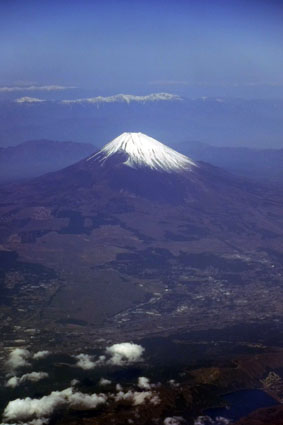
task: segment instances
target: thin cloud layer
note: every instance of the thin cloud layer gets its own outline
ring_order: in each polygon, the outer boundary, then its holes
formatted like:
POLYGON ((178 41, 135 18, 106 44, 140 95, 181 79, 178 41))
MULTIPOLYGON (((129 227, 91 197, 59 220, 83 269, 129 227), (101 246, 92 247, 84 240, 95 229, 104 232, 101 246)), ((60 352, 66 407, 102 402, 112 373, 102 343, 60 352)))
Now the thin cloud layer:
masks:
POLYGON ((20 98, 19 98, 14 101, 17 103, 37 103, 46 102, 44 101, 46 100, 37 98, 25 96, 20 98))
POLYGON ((62 100, 61 103, 65 104, 88 103, 98 104, 109 103, 128 103, 134 102, 143 103, 147 102, 166 101, 181 101, 182 99, 180 96, 168 93, 155 93, 143 96, 139 96, 128 94, 119 94, 111 96, 106 97, 100 96, 96 97, 79 99, 69 100, 62 100))
POLYGON ((9 92, 28 91, 57 91, 71 89, 76 88, 72 86, 51 85, 45 85, 41 86, 35 85, 31 85, 29 86, 4 86, 0 87, 0 92, 9 92))

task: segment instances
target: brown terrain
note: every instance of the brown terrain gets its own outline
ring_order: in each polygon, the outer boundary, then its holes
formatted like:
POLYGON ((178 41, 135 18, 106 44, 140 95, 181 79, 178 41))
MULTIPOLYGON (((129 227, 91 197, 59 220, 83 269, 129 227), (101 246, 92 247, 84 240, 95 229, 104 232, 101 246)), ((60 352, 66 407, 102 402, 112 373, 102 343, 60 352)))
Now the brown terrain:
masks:
MULTIPOLYGON (((283 228, 283 195, 278 191, 240 179, 207 164, 200 163, 195 171, 174 175, 148 170, 126 168, 123 163, 126 157, 122 153, 101 168, 98 162, 82 161, 65 169, 33 180, 28 183, 1 187, 0 220, 0 287, 2 296, 0 311, 3 354, 8 347, 27 345, 31 348, 79 352, 95 347, 102 347, 109 342, 140 340, 147 337, 170 336, 183 332, 217 331, 235 326, 258 325, 258 332, 251 337, 255 340, 230 341, 226 335, 224 342, 233 343, 233 351, 226 358, 228 365, 224 367, 217 356, 213 365, 203 367, 197 362, 187 370, 187 381, 178 388, 161 387, 162 403, 156 406, 143 404, 143 413, 126 406, 106 407, 94 417, 80 415, 62 420, 61 423, 106 424, 124 424, 129 418, 142 425, 149 424, 152 418, 160 418, 167 414, 173 406, 186 406, 192 418, 214 402, 215 397, 228 391, 246 388, 262 388, 278 400, 282 401, 282 388, 279 368, 283 368, 281 335, 277 342, 261 336, 261 325, 269 322, 271 327, 282 324, 283 228), (238 357, 242 349, 246 354, 238 357)), ((204 336, 200 342, 205 346, 211 342, 211 338, 204 336)), ((213 344, 207 351, 213 354, 213 344)), ((271 411, 279 414, 279 407, 271 411)))

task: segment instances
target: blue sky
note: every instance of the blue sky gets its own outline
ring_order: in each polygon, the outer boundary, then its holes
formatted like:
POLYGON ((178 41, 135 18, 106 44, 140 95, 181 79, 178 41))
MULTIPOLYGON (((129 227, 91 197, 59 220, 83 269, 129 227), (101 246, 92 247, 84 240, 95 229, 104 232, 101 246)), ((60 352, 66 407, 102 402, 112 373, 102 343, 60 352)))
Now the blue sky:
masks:
POLYGON ((90 1, 60 0, 0 0, 0 54, 1 60, 0 85, 15 85, 24 83, 72 85, 104 95, 122 92, 141 94, 158 91, 165 91, 185 94, 189 96, 218 96, 283 97, 283 1, 241 0, 143 0, 90 1))

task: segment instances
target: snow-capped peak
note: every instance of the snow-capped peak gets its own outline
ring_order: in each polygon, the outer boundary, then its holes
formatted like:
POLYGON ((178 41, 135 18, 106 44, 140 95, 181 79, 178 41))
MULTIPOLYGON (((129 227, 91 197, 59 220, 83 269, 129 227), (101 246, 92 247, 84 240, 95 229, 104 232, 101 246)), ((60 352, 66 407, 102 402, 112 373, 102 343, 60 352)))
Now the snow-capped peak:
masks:
POLYGON ((104 97, 106 96, 99 96, 90 98, 86 98, 70 100, 62 100, 61 103, 64 104, 82 104, 86 103, 93 104, 97 104, 97 105, 105 103, 125 103, 130 104, 131 102, 142 103, 164 101, 180 101, 184 100, 180 96, 168 93, 152 93, 152 94, 140 96, 141 95, 124 94, 120 94, 104 97))
POLYGON ((186 156, 181 154, 158 141, 142 133, 133 133, 125 132, 106 145, 97 153, 89 158, 88 161, 97 159, 102 164, 113 155, 119 153, 125 153, 129 156, 124 163, 127 166, 134 168, 148 167, 148 168, 161 171, 172 172, 178 172, 191 169, 197 166, 191 159, 186 156))

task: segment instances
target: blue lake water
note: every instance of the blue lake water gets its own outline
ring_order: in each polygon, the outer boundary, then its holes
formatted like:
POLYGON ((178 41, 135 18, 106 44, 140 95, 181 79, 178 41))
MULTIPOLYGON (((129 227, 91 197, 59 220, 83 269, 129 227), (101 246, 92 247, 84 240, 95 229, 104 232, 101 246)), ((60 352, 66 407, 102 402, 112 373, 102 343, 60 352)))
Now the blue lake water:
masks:
POLYGON ((217 417, 221 416, 229 419, 234 421, 246 416, 255 410, 261 408, 274 406, 280 404, 270 396, 263 391, 255 389, 256 390, 243 390, 231 393, 223 396, 223 400, 227 403, 228 407, 209 409, 204 413, 214 419, 217 417))

